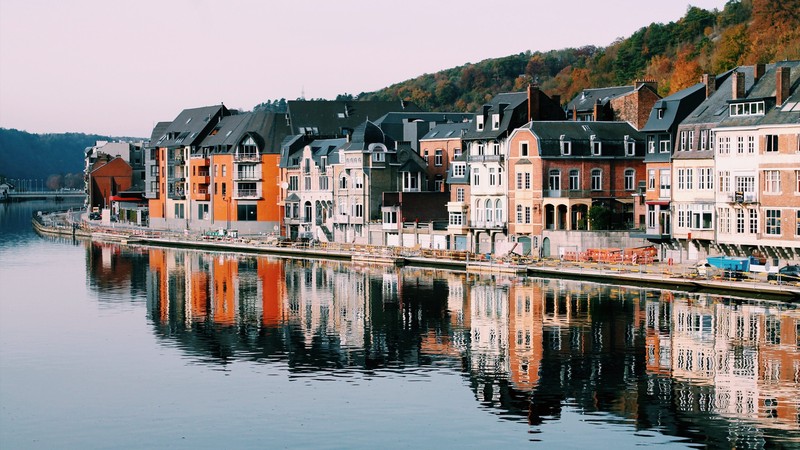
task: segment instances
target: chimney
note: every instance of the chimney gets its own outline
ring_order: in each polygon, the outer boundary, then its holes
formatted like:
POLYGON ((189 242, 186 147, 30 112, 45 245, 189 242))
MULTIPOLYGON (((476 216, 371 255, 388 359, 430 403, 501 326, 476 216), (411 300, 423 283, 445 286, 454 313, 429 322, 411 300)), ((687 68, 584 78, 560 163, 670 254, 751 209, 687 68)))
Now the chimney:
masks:
POLYGON ((788 99, 790 92, 790 67, 776 67, 776 105, 781 105, 788 99))
POLYGON ((711 74, 703 74, 701 81, 705 86, 705 91, 706 93, 705 97, 708 98, 715 92, 716 88, 716 79, 715 75, 711 74))
POLYGON ((743 98, 745 95, 745 77, 743 73, 737 71, 732 74, 732 99, 735 100, 743 98))
POLYGON ((538 85, 529 85, 527 90, 528 102, 528 121, 536 120, 540 120, 541 116, 540 112, 539 93, 539 89, 538 85))
POLYGON ((602 105, 600 101, 600 99, 597 99, 594 106, 593 111, 593 120, 595 121, 599 121, 602 119, 601 114, 602 105))
POLYGON ((636 80, 634 86, 634 90, 637 90, 643 86, 648 86, 655 92, 657 92, 658 83, 657 81, 652 79, 647 79, 649 80, 636 80))
POLYGON ((753 68, 753 83, 757 82, 764 76, 764 72, 766 72, 767 66, 763 64, 756 64, 753 68))
POLYGON ((573 121, 577 121, 578 120, 577 113, 577 106, 575 105, 573 105, 573 109, 572 114, 573 121))

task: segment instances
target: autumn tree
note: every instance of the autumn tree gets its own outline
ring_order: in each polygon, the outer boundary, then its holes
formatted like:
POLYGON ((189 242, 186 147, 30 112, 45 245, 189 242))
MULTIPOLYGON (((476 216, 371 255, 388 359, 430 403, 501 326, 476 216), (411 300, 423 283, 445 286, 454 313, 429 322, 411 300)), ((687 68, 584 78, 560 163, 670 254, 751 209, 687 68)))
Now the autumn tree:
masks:
POLYGON ((696 60, 691 58, 691 47, 686 47, 679 51, 674 67, 674 70, 670 79, 670 94, 674 93, 698 83, 703 72, 699 64, 696 60))

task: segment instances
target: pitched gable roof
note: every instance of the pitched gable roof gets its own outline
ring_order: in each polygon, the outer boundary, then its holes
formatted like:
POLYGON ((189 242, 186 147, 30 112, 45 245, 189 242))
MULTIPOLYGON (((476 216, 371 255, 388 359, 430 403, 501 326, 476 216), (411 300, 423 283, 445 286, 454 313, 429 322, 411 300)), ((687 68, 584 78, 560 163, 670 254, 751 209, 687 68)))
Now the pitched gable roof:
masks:
POLYGON ((309 134, 317 136, 340 137, 347 134, 346 130, 351 130, 367 119, 376 120, 391 112, 420 112, 420 108, 411 102, 383 101, 330 101, 326 100, 314 101, 298 100, 288 102, 288 115, 292 134, 309 134))

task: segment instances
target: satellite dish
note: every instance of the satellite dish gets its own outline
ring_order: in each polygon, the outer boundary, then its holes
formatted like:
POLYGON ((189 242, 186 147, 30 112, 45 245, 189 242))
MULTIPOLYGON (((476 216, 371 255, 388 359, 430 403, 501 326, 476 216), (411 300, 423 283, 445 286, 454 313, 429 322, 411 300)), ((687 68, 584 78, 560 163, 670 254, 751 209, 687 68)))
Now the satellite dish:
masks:
POLYGON ((280 186, 281 186, 282 189, 287 189, 289 185, 288 182, 282 182, 280 186))

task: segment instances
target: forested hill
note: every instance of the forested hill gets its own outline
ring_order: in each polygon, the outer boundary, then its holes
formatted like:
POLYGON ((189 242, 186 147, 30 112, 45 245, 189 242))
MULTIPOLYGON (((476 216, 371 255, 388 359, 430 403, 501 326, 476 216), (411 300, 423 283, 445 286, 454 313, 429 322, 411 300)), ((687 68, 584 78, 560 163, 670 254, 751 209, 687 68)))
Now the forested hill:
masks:
POLYGON ((420 76, 375 92, 358 94, 357 98, 363 100, 411 100, 424 109, 436 110, 476 111, 497 93, 521 90, 532 81, 538 83, 547 94, 559 94, 565 103, 585 88, 632 84, 637 79, 655 79, 659 84, 659 94, 666 95, 697 83, 703 73, 720 73, 737 66, 800 58, 800 0, 730 0, 721 11, 710 11, 690 6, 684 16, 676 22, 652 24, 642 28, 629 37, 617 41, 606 47, 588 46, 543 52, 528 52, 479 62, 420 76))
POLYGON ((97 140, 114 140, 119 138, 89 134, 77 133, 43 134, 34 134, 14 129, 0 128, 0 175, 12 179, 45 179, 52 175, 80 174, 81 181, 84 165, 84 148, 95 145, 97 140))

